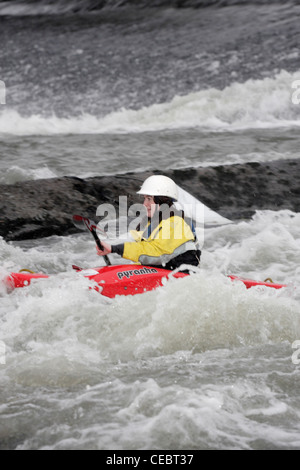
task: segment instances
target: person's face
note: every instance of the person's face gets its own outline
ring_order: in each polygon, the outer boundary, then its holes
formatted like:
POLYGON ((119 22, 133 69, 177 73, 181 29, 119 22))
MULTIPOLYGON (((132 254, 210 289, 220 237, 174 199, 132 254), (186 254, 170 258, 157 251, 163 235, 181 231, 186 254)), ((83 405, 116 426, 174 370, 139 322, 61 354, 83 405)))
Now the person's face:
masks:
POLYGON ((154 197, 152 196, 145 195, 143 204, 145 207, 147 211, 147 215, 148 217, 152 217, 153 216, 155 211, 156 205, 154 201, 154 197))

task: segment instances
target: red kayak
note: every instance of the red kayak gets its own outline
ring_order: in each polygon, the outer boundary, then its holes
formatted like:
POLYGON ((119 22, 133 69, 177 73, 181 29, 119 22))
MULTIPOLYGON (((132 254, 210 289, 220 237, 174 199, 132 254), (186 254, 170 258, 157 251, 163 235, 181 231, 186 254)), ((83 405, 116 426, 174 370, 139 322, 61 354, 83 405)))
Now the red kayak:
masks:
MULTIPOLYGON (((184 277, 188 275, 180 272, 174 273, 168 270, 146 266, 136 265, 110 265, 103 267, 99 267, 88 269, 83 269, 73 266, 73 268, 84 276, 92 281, 96 284, 93 288, 105 296, 112 298, 118 295, 131 295, 140 294, 154 289, 163 285, 164 281, 171 275, 176 278, 184 277)), ((9 290, 30 285, 33 280, 49 278, 50 276, 40 273, 25 272, 11 273, 3 280, 9 290)))
POLYGON ((243 279, 233 275, 229 275, 228 277, 232 279, 234 281, 240 281, 244 283, 247 288, 249 288, 257 286, 264 286, 271 287, 277 289, 279 289, 285 287, 287 286, 284 284, 274 283, 274 282, 270 280, 262 281, 257 281, 249 279, 243 279))
MULTIPOLYGON (((119 295, 131 295, 140 294, 157 288, 164 285, 165 281, 171 276, 175 278, 181 278, 187 276, 187 273, 175 272, 167 270, 148 266, 132 265, 112 265, 87 269, 82 269, 73 265, 74 269, 95 283, 94 288, 103 295, 107 297, 113 298, 119 295)), ((51 276, 41 273, 25 272, 12 273, 3 280, 9 290, 30 285, 33 280, 49 278, 51 276)), ((276 284, 272 282, 263 282, 245 279, 230 275, 229 277, 234 281, 240 281, 248 288, 256 286, 266 286, 278 289, 284 287, 284 284, 276 284)))

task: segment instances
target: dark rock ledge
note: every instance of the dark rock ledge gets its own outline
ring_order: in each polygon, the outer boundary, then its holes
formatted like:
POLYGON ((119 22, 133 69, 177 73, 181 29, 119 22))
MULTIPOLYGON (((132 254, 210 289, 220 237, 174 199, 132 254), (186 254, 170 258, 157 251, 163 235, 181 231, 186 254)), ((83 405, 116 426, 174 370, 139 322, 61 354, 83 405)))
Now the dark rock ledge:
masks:
MULTIPOLYGON (((72 215, 76 213, 87 216, 97 222, 96 209, 102 203, 112 203, 117 209, 120 195, 128 195, 128 207, 133 203, 139 201, 136 192, 146 177, 154 173, 144 172, 112 176, 102 176, 84 179, 73 177, 66 177, 22 182, 12 185, 0 185, 0 235, 7 241, 30 239, 55 235, 68 235, 77 231, 72 222, 72 215)), ((266 209, 274 210, 289 209, 295 212, 300 212, 300 160, 281 160, 264 163, 251 162, 246 164, 226 165, 214 167, 171 170, 163 173, 172 178, 182 187, 206 205, 221 215, 233 220, 246 219, 251 218, 255 210, 266 209)))

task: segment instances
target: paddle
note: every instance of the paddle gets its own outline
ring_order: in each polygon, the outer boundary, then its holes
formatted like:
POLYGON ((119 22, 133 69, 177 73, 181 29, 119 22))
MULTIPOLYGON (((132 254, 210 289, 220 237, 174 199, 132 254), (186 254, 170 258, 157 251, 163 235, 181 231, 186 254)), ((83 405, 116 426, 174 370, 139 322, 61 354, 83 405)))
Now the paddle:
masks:
MULTIPOLYGON (((104 248, 96 232, 97 227, 95 223, 91 220, 85 217, 78 215, 73 215, 73 222, 76 227, 82 230, 87 229, 91 232, 99 249, 100 249, 102 252, 104 248)), ((111 265, 110 261, 107 255, 104 255, 104 259, 107 265, 111 265)))

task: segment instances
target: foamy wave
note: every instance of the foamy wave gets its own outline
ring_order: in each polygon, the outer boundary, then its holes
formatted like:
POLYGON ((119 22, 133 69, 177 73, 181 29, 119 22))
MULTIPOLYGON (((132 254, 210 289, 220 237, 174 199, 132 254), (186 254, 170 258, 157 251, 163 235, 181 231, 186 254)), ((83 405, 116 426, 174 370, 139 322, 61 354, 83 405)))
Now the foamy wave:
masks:
POLYGON ((39 179, 48 178, 54 178, 58 176, 45 166, 45 167, 34 169, 25 169, 15 165, 8 169, 5 173, 0 176, 0 183, 7 184, 14 184, 21 181, 35 180, 39 179))
POLYGON ((300 126, 300 104, 296 104, 300 98, 299 89, 293 88, 293 84, 300 80, 300 72, 290 73, 282 71, 274 78, 267 78, 260 80, 249 80, 244 83, 234 83, 222 90, 212 88, 183 96, 176 96, 170 103, 157 104, 137 110, 123 110, 111 113, 102 118, 86 114, 77 117, 61 118, 54 115, 48 118, 37 115, 22 117, 17 111, 4 109, 0 117, 0 129, 2 133, 21 135, 81 134, 142 132, 147 131, 157 131, 167 129, 194 128, 200 128, 212 130, 234 130, 252 128, 262 128, 300 126))

